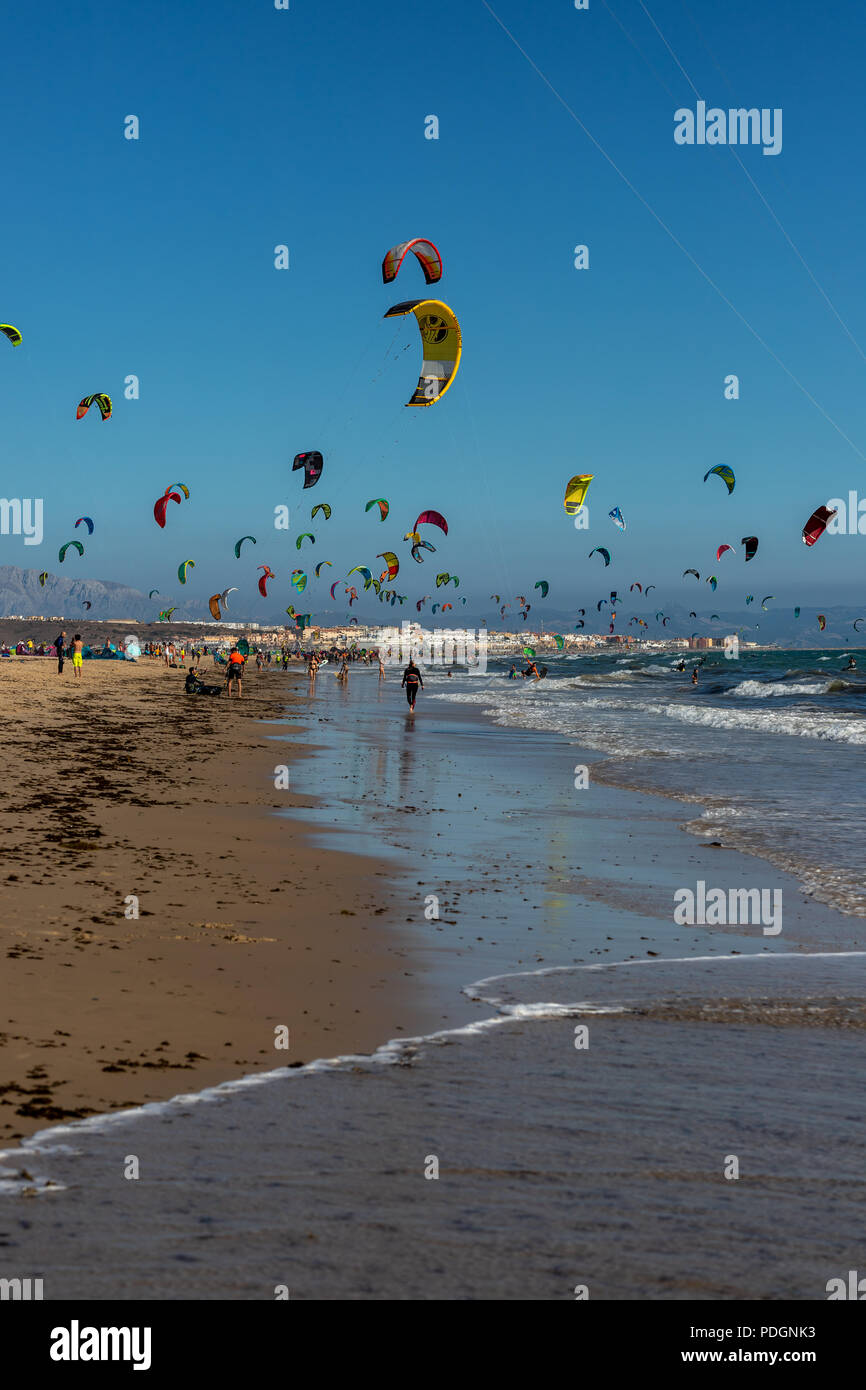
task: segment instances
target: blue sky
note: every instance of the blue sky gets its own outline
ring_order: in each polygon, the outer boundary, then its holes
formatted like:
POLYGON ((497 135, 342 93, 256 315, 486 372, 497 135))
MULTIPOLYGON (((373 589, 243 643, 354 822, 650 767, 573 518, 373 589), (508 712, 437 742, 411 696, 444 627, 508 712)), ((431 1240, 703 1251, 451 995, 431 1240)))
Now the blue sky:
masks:
POLYGON ((467 614, 491 611, 487 595, 525 593, 543 575, 557 607, 582 606, 636 579, 656 583, 659 602, 695 602, 679 577, 686 566, 720 574, 713 609, 755 590, 818 606, 852 597, 864 537, 825 537, 807 552, 799 533, 814 507, 866 484, 866 317, 861 286, 865 220, 861 57, 866 27, 862 8, 736 3, 713 9, 679 0, 648 0, 647 9, 709 105, 783 108, 783 152, 773 158, 750 146, 736 152, 857 342, 851 341, 727 147, 676 147, 673 111, 698 99, 637 0, 590 0, 590 8, 495 0, 496 13, 630 182, 853 444, 848 444, 715 292, 581 130, 479 0, 442 0, 436 6, 297 0, 283 13, 266 0, 210 4, 53 3, 6 16, 3 109, 6 204, 0 318, 22 329, 22 347, 0 343, 0 390, 5 407, 3 495, 45 498, 45 545, 0 536, 0 562, 127 583, 182 600, 240 584, 239 609, 269 619, 293 602, 323 619, 332 611, 323 574, 298 601, 289 573, 330 558, 329 579, 391 547, 402 556, 397 588, 415 598, 432 591, 437 568, 460 574, 467 614), (406 263, 395 286, 381 285, 380 260, 390 245, 419 234, 439 245, 446 270, 437 290, 463 325, 463 363, 451 392, 431 409, 406 410, 421 357, 414 320, 381 320, 391 303, 425 293, 419 267, 406 263), (424 506, 443 511, 451 527, 423 568, 413 564, 401 537, 424 506), (593 472, 589 531, 576 531, 561 507, 565 482, 574 472, 593 472), (57 550, 83 512, 97 523, 84 558, 57 565, 57 550), (193 495, 157 530, 152 501, 177 478, 193 495), (291 457, 313 447, 326 455, 323 479, 305 493, 291 457), (74 420, 78 399, 101 389, 114 397, 114 418, 74 420), (714 559, 717 544, 759 534, 757 559, 714 559), (735 468, 735 495, 702 474, 718 462, 735 468), (257 563, 276 571, 267 604, 255 592, 257 563), (273 507, 292 507, 292 531, 273 531, 273 507), (381 494, 392 502, 384 525, 363 504, 381 494), (236 562, 232 542, 247 531, 260 540, 236 562), (309 524, 310 506, 328 500, 333 520, 309 524), (293 537, 312 529, 318 542, 299 559, 293 537), (740 376, 741 400, 723 399, 725 374, 740 376), (610 569, 586 557, 596 543, 612 549, 610 569), (273 269, 273 247, 289 245, 290 270, 273 269), (573 247, 589 245, 590 270, 573 269, 573 247), (124 400, 124 377, 140 377, 140 400, 124 400), (140 117, 140 140, 123 139, 126 115, 140 117), (606 516, 618 504, 629 522, 623 537, 606 516), (440 139, 424 139, 426 115, 439 116, 440 139), (184 558, 197 560, 183 589, 175 571, 184 558))

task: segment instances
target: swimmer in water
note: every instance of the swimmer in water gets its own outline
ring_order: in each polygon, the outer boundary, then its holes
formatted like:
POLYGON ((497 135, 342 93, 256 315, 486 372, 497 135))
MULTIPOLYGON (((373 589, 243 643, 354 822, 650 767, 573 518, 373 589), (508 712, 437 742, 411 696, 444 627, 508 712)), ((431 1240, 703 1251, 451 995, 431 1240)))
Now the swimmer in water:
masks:
POLYGON ((699 667, 696 666, 693 670, 691 679, 693 685, 697 685, 699 677, 699 667))

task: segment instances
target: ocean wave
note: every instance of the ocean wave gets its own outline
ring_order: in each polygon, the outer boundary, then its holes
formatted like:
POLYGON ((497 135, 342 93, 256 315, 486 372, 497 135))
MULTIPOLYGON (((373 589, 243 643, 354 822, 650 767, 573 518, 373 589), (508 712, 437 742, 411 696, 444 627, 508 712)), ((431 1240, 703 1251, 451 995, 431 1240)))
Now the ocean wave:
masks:
POLYGON ((799 683, 779 681, 766 682, 750 678, 725 692, 729 695, 750 698, 789 697, 801 695, 808 696, 827 693, 828 689, 826 682, 799 683))

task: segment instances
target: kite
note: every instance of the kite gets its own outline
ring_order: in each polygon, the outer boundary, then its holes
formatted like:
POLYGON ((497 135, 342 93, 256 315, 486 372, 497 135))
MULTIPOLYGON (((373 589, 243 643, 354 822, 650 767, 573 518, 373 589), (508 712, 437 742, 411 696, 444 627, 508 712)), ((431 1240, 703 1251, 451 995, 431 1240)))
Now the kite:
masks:
POLYGON ((600 612, 602 606, 610 601, 606 599, 600 599, 597 604, 597 612, 600 612))
POLYGON ((696 612, 694 611, 690 611, 688 616, 691 618, 696 618, 697 616, 696 612))
POLYGON ((81 542, 73 540, 64 544, 59 551, 59 560, 61 563, 64 561, 67 550, 71 547, 76 547, 81 557, 84 553, 84 547, 81 542))
POLYGON ((447 572, 442 572, 436 575, 436 588, 440 587, 444 584, 450 583, 451 575, 447 572))
POLYGON ((720 622, 720 616, 717 614, 713 614, 711 615, 710 616, 710 620, 719 620, 720 622))
POLYGON ((766 612, 766 604, 770 599, 774 599, 776 597, 772 595, 768 595, 761 599, 761 606, 766 612))
POLYGON ((444 603, 441 610, 443 613, 447 610, 453 610, 453 604, 449 603, 444 603))
POLYGON ((422 269, 427 284, 435 283, 441 278, 443 270, 441 255, 433 243, 425 239, 415 238, 391 248, 386 254, 382 263, 383 284, 388 284, 395 280, 399 272, 406 254, 411 250, 417 258, 422 269))
POLYGON ((749 606, 754 600, 754 595, 748 594, 745 599, 746 606, 749 606))
POLYGON ((315 544, 315 536, 311 533, 303 533, 296 539, 296 547, 299 551, 302 547, 303 539, 307 538, 311 539, 311 543, 315 544))
POLYGON ((691 574, 695 576, 696 580, 700 581, 700 576, 699 572, 695 569, 690 568, 683 571, 682 577, 684 577, 688 574, 691 574))
POLYGON ((575 626, 575 631, 576 631, 586 626, 584 620, 580 620, 575 626))
POLYGON ((380 518, 382 522, 387 518, 390 508, 388 501, 383 498, 376 498, 367 502, 365 508, 365 512, 369 512, 373 506, 378 505, 380 512, 380 518))
POLYGON ((315 485, 321 476, 323 469, 323 457, 320 451, 313 451, 297 454, 293 459, 292 472, 303 468, 305 476, 303 487, 306 489, 315 485))
POLYGON ((164 495, 156 500, 153 510, 154 517, 158 525, 163 529, 166 524, 166 513, 168 502, 173 501, 180 505, 181 499, 179 494, 171 491, 169 487, 164 495))
POLYGON ((158 589, 151 589, 153 590, 149 591, 148 597, 151 598, 155 595, 159 593, 158 589))
POLYGON ((826 616, 822 614, 818 614, 817 618, 819 629, 823 631, 826 627, 826 616))
POLYGON ((183 493, 185 498, 188 500, 190 495, 189 489, 187 485, 181 482, 173 483, 166 490, 167 493, 173 488, 179 488, 183 493))
POLYGON ((249 540, 255 545, 257 541, 255 537, 250 534, 239 539, 234 546, 234 552, 237 559, 240 559, 241 549, 244 541, 249 540))
POLYGON ((412 558, 418 563, 423 563, 423 556, 419 553, 423 548, 434 553, 437 548, 427 541, 419 540, 412 545, 411 550, 412 558))
POLYGON ((802 538, 805 545, 813 546, 823 533, 829 522, 837 515, 838 509, 823 506, 816 509, 811 515, 803 527, 802 538))
POLYGON ((6 324, 0 324, 0 330, 7 338, 12 345, 20 345, 22 341, 22 336, 19 330, 12 325, 6 324))
POLYGON ((729 495, 732 493, 735 487, 735 476, 731 468, 725 465, 719 465, 710 469, 704 476, 703 482, 706 482, 710 476, 715 475, 719 476, 725 484, 729 495))
POLYGON ((86 610, 90 610, 93 604, 89 601, 83 601, 82 605, 86 610))
POLYGON ((275 577, 273 573, 267 565, 261 565, 256 568, 263 571, 258 581, 258 587, 260 594, 267 599, 267 580, 275 577))
POLYGON ((624 532, 626 529, 626 523, 620 508, 616 505, 608 514, 618 528, 624 532))
POLYGON ((339 585, 342 581, 337 579, 330 588, 330 594, 332 601, 335 601, 335 590, 339 585))
POLYGON ((311 513, 311 520, 314 519, 319 511, 324 511, 326 521, 330 519, 332 510, 329 504, 325 503, 320 503, 313 507, 311 513))
POLYGON ((564 501, 564 509, 568 515, 576 515, 581 509, 589 486, 595 475, 589 474, 573 476, 566 485, 564 501))
POLYGON ((459 368, 462 348, 460 327, 454 313, 446 304, 436 300, 411 300, 397 304, 387 311, 384 317, 402 316, 411 312, 415 316, 422 341, 424 357, 418 383, 407 406, 428 406, 441 398, 451 386, 459 368))
POLYGON ((174 611, 176 611, 176 607, 173 607, 162 611, 158 616, 157 621, 169 621, 174 611))
POLYGON ((859 618, 853 622, 853 627, 855 631, 859 631, 857 624, 866 621, 866 619, 862 618, 859 618))
POLYGON ((719 561, 724 553, 728 551, 733 551, 734 549, 730 544, 722 544, 717 548, 716 557, 717 561, 719 561))
POLYGON ((306 587, 308 580, 308 576, 301 570, 292 571, 291 582, 298 592, 303 592, 306 587))
POLYGON ((178 568, 178 578, 181 584, 186 584, 186 577, 188 568, 196 566, 194 560, 185 560, 178 568))
POLYGON ((209 609, 213 618, 217 621, 221 620, 221 613, 219 605, 220 594, 213 594, 208 601, 209 609))
POLYGON ((500 595, 491 595, 490 598, 493 601, 498 604, 500 601, 500 595))
POLYGON ((93 402, 97 404, 103 421, 111 417, 112 409, 111 397, 104 393, 96 393, 82 399, 77 408, 76 419, 84 418, 93 402))
POLYGON ((379 553, 375 558, 383 558, 387 566, 387 578, 392 581, 397 575, 399 571, 399 560, 397 556, 394 552, 389 551, 379 553))
POLYGON ((49 577, 48 572, 43 571, 39 574, 38 578, 40 586, 44 588, 46 580, 49 577))
POLYGON ((754 556, 758 549, 759 542, 758 538, 754 536, 742 538, 740 544, 744 546, 746 550, 745 557, 746 562, 750 561, 754 556))
POLYGON ((369 589, 373 581, 372 571, 367 566, 355 566, 347 573, 350 575, 356 572, 361 573, 364 579, 364 586, 365 590, 369 589))
POLYGON ((564 637, 558 634, 554 634, 554 640, 557 646, 557 650, 562 650, 564 646, 564 637))
POLYGON ((711 590, 715 592, 718 582, 716 576, 709 576, 706 581, 711 586, 711 590))
POLYGON ((637 581, 636 581, 630 585, 630 592, 633 592, 636 587, 641 594, 643 592, 641 584, 637 581))
POLYGON ((585 609, 581 608, 577 609, 577 614, 580 616, 585 616, 585 609))
MULTIPOLYGON (((417 538, 415 543, 419 543, 420 537, 417 529, 420 524, 429 524, 438 526, 447 536, 448 532, 448 525, 446 519, 438 512, 434 510, 424 510, 419 514, 414 525, 412 536, 417 538)), ((403 539, 409 539, 408 535, 403 539)))
POLYGON ((589 554, 589 559, 596 553, 600 553, 603 558, 605 567, 608 567, 610 563, 610 552, 605 547, 599 546, 592 550, 589 554))
POLYGON ((91 518, 87 517, 81 517, 75 521, 75 528, 77 528, 82 522, 87 524, 88 528, 88 534, 92 534, 94 529, 94 524, 91 518))
POLYGON ((646 586, 644 594, 645 597, 648 597, 650 590, 658 586, 653 585, 646 586))
POLYGON ((219 595, 222 604, 224 608, 228 609, 228 594, 239 591, 236 585, 232 587, 228 588, 219 595))
POLYGON ((549 582, 545 580, 540 580, 535 582, 534 588, 542 590, 542 598, 546 598, 549 591, 549 582))
POLYGON ((798 619, 800 615, 800 606, 794 608, 794 619, 798 619))
POLYGON ((535 657, 536 653, 535 649, 529 646, 525 646, 523 649, 523 653, 526 658, 531 659, 535 657))
POLYGON ((332 568, 332 562, 325 560, 318 563, 315 568, 315 573, 316 577, 320 577, 320 572, 322 568, 326 565, 332 568))

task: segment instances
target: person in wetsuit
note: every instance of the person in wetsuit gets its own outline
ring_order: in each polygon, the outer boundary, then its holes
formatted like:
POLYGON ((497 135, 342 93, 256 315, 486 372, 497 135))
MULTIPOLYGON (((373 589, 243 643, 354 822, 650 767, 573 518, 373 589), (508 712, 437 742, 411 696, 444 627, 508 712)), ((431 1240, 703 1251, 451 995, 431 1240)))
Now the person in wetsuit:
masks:
POLYGON ((406 688, 407 701, 411 710, 414 714, 415 703, 419 689, 424 687, 420 671, 412 659, 403 672, 402 687, 406 688))

